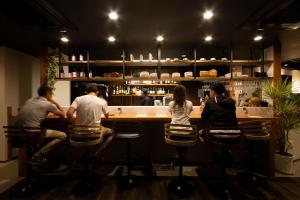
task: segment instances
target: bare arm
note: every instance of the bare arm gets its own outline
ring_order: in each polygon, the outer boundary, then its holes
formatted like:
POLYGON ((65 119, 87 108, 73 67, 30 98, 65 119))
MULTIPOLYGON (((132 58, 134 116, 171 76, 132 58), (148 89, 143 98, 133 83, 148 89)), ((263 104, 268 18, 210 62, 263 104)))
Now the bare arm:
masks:
POLYGON ((76 108, 70 107, 69 108, 67 112, 67 115, 68 119, 72 120, 70 121, 76 120, 74 118, 74 114, 76 110, 74 109, 76 108))
POLYGON ((57 102, 52 99, 50 100, 49 101, 57 107, 58 111, 54 112, 53 114, 54 114, 62 118, 66 117, 65 116, 65 113, 63 109, 57 102))

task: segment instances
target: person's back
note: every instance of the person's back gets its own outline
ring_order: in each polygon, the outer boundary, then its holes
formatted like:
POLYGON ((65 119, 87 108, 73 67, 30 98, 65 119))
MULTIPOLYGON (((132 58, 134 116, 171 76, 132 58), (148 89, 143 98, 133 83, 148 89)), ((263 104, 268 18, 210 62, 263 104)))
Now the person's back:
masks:
MULTIPOLYGON (((52 98, 53 94, 52 90, 49 86, 43 85, 38 90, 38 97, 34 97, 26 101, 26 102, 22 107, 17 117, 15 125, 19 127, 32 127, 36 128, 40 127, 41 121, 45 119, 50 112, 60 117, 64 117, 65 115, 64 111, 60 105, 52 98)), ((51 150, 57 145, 64 141, 67 136, 64 132, 53 130, 46 129, 44 137, 52 140, 37 151, 31 159, 32 162, 46 162, 47 160, 45 157, 48 153, 51 150)))
POLYGON ((169 112, 171 112, 172 118, 171 124, 178 124, 189 125, 190 123, 189 118, 190 120, 189 115, 192 111, 193 109, 193 105, 191 101, 186 100, 182 106, 178 105, 176 105, 175 101, 171 101, 169 104, 169 112))
POLYGON ((101 128, 94 128, 88 127, 88 131, 89 130, 97 129, 100 135, 101 140, 103 140, 95 154, 96 157, 100 157, 101 153, 112 140, 113 138, 113 130, 105 127, 101 125, 101 119, 102 113, 107 119, 109 116, 107 102, 102 98, 98 97, 99 91, 98 87, 96 85, 90 84, 86 90, 88 94, 76 98, 73 102, 68 110, 67 114, 68 118, 74 121, 74 113, 77 112, 75 120, 75 124, 78 125, 98 126, 101 128))
POLYGON ((236 115, 236 110, 235 103, 232 99, 225 96, 224 97, 225 89, 225 88, 223 84, 219 83, 216 83, 211 86, 210 97, 210 98, 206 103, 202 113, 201 116, 203 119, 208 120, 210 126, 213 127, 237 127, 238 125, 236 115))
POLYGON ((84 96, 77 97, 72 104, 71 107, 75 108, 77 112, 76 117, 76 124, 79 125, 87 125, 100 124, 101 122, 101 115, 103 114, 107 114, 107 103, 105 100, 93 95, 82 95, 84 96))
POLYGON ((221 96, 217 98, 217 102, 213 99, 208 100, 206 103, 203 111, 201 117, 209 121, 211 127, 236 127, 237 125, 236 112, 235 102, 231 99, 227 97, 223 96, 221 96))
POLYGON ((45 98, 43 97, 34 97, 28 100, 27 100, 20 110, 17 116, 16 122, 16 126, 29 127, 40 127, 40 124, 43 119, 45 119, 50 112, 56 112, 57 108, 45 98))

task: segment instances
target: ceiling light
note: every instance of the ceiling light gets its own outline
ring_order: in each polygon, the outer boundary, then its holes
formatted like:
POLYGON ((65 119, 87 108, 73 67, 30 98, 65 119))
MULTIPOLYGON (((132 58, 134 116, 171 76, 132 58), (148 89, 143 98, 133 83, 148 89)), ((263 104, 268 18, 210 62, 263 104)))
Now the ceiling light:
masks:
POLYGON ((208 42, 212 40, 213 39, 212 36, 209 35, 205 37, 205 41, 208 42))
POLYGON ((287 63, 283 65, 286 67, 289 65, 287 63))
POLYGON ((254 37, 254 41, 259 41, 263 39, 263 36, 259 35, 258 35, 254 37))
POLYGON ((69 42, 69 40, 66 36, 62 36, 60 39, 61 41, 65 43, 69 42))
POLYGON ((111 11, 108 15, 110 19, 115 21, 116 20, 119 18, 119 14, 118 16, 117 12, 113 11, 111 11))
POLYGON ((208 10, 203 13, 203 18, 206 20, 208 20, 212 18, 214 14, 213 13, 211 10, 208 10))
POLYGON ((160 35, 156 37, 156 39, 158 42, 162 42, 164 39, 165 38, 161 35, 160 35))
POLYGON ((109 42, 115 42, 116 40, 114 36, 109 36, 108 39, 109 42))

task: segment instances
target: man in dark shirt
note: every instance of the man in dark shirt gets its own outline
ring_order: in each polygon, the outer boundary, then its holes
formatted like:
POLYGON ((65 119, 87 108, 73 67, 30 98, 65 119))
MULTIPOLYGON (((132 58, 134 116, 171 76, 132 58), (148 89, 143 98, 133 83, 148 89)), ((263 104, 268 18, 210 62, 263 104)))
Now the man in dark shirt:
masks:
POLYGON ((148 90, 145 88, 143 88, 142 92, 142 96, 140 101, 140 105, 143 106, 149 106, 153 105, 152 102, 152 98, 148 96, 148 90))
POLYGON ((237 127, 238 125, 237 119, 236 116, 236 109, 234 100, 225 96, 224 94, 225 92, 225 88, 223 84, 221 83, 216 83, 211 86, 210 97, 210 98, 206 103, 204 109, 201 115, 201 117, 209 122, 210 127, 237 127))

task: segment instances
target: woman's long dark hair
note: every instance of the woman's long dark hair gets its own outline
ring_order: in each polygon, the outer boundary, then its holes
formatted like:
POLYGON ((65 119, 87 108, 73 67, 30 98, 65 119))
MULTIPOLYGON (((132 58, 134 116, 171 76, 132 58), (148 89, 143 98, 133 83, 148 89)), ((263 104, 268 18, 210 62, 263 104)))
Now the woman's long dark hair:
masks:
POLYGON ((175 103, 174 104, 174 108, 177 105, 182 107, 184 105, 186 98, 186 89, 183 85, 179 85, 175 87, 173 95, 173 99, 175 103))

